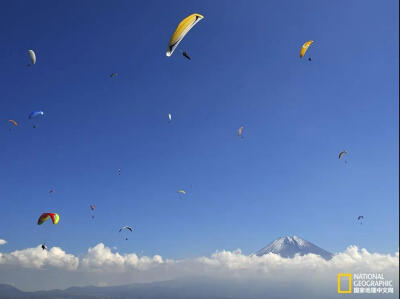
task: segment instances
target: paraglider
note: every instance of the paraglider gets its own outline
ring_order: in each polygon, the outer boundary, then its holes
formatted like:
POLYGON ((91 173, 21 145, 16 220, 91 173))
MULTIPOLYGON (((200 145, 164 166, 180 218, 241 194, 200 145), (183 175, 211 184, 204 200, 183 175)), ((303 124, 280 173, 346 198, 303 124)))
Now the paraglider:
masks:
MULTIPOLYGON (((41 116, 44 116, 44 112, 39 110, 35 110, 37 111, 34 111, 30 113, 28 118, 31 119, 37 118, 41 116)), ((33 124, 33 128, 36 128, 36 124, 33 124)))
POLYGON ((244 128, 242 125, 238 130, 238 136, 242 138, 243 138, 242 134, 243 135, 244 128))
POLYGON ((119 167, 118 172, 119 177, 121 174, 121 169, 119 167))
POLYGON ((172 116, 170 112, 168 115, 168 122, 169 124, 172 120, 172 116))
POLYGON ((171 56, 176 48, 185 36, 200 20, 204 18, 202 15, 196 13, 188 16, 181 21, 176 28, 172 35, 167 47, 166 56, 169 57, 171 56))
POLYGON ((32 64, 29 64, 26 66, 30 66, 35 64, 36 62, 36 55, 34 51, 32 50, 28 50, 29 55, 31 63, 32 64))
MULTIPOLYGON (((309 47, 314 41, 310 40, 306 42, 305 42, 301 48, 300 53, 300 58, 302 58, 306 53, 309 47)), ((310 61, 311 61, 311 58, 307 59, 310 61)))
MULTIPOLYGON (((129 226, 124 226, 120 228, 119 231, 120 232, 122 232, 124 230, 130 230, 128 231, 133 232, 133 228, 129 226)), ((125 239, 126 240, 128 240, 127 236, 125 239)))
POLYGON ((362 221, 364 218, 364 216, 358 216, 357 220, 359 221, 362 226, 362 221))
POLYGON ((92 215, 93 216, 91 216, 93 220, 95 217, 94 213, 95 207, 95 205, 93 204, 91 204, 90 207, 92 215))
POLYGON ((47 221, 49 219, 51 219, 53 223, 54 224, 58 224, 59 220, 60 219, 58 214, 56 213, 44 213, 39 217, 37 225, 40 225, 47 221))
POLYGON ((41 245, 42 250, 47 250, 47 246, 44 244, 41 245))
POLYGON ((114 72, 110 74, 110 78, 112 78, 118 75, 119 74, 114 72))
POLYGON ((191 60, 191 58, 185 50, 184 52, 183 50, 182 55, 189 60, 191 60))
POLYGON ((12 131, 12 127, 17 127, 18 125, 18 124, 15 120, 11 119, 8 120, 8 121, 10 125, 9 126, 9 131, 12 131))
POLYGON ((49 194, 51 194, 55 193, 55 189, 50 189, 49 192, 49 194))

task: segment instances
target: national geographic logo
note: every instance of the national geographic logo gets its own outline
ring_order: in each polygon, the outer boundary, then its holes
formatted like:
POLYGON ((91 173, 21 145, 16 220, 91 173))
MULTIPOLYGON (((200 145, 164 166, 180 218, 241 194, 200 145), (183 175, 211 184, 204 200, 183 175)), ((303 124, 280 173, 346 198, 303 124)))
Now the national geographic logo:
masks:
POLYGON ((352 293, 352 274, 348 273, 339 273, 337 279, 338 294, 339 293, 352 293), (343 288, 342 285, 342 279, 344 283, 343 284, 343 288), (345 281, 348 280, 348 282, 345 281))
POLYGON ((356 294, 394 294, 393 281, 385 279, 383 273, 353 273, 355 274, 347 273, 339 273, 337 277, 337 290, 339 294, 348 294, 352 293, 356 294))

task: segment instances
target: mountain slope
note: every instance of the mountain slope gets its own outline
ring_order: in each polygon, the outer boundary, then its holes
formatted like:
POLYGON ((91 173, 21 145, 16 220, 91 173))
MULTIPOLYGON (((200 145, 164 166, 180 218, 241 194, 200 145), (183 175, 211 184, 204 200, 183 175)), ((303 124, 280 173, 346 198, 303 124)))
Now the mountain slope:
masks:
POLYGON ((318 255, 322 257, 327 260, 332 258, 333 254, 299 237, 295 236, 285 236, 277 239, 269 244, 265 247, 255 253, 255 255, 260 256, 270 253, 274 253, 286 258, 292 258, 297 254, 301 255, 305 255, 311 253, 318 255))
POLYGON ((10 285, 6 284, 0 284, 0 298, 5 297, 11 298, 21 296, 25 293, 16 288, 10 285))

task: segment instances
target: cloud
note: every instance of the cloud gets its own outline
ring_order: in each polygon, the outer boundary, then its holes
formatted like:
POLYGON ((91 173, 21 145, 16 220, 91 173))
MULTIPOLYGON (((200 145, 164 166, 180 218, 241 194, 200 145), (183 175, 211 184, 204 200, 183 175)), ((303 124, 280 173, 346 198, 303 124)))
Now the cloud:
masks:
POLYGON ((79 259, 73 255, 65 253, 62 249, 58 247, 54 247, 49 250, 43 250, 39 244, 36 248, 29 248, 21 250, 17 250, 7 254, 0 253, 0 266, 3 264, 8 265, 19 266, 25 268, 34 268, 39 269, 49 267, 60 268, 66 270, 77 270, 79 263, 79 259))
POLYGON ((158 255, 151 257, 143 256, 139 257, 136 253, 121 254, 113 251, 101 242, 87 251, 81 258, 68 254, 58 247, 53 247, 48 251, 44 251, 39 247, 20 250, 9 253, 0 254, 0 283, 13 283, 18 287, 25 289, 36 289, 63 288, 80 285, 114 285, 171 280, 188 280, 197 281, 201 278, 211 281, 224 281, 225 285, 251 285, 253 290, 260 290, 254 298, 262 298, 265 291, 276 294, 279 298, 327 298, 336 296, 336 278, 338 273, 384 273, 386 279, 392 279, 398 293, 398 273, 399 253, 391 254, 370 253, 365 249, 360 249, 355 246, 351 246, 328 261, 314 254, 284 258, 272 253, 260 257, 253 255, 244 255, 240 250, 230 251, 222 250, 216 252, 209 256, 185 259, 165 259, 158 255), (36 278, 35 271, 40 271, 40 279, 36 278), (306 297, 311 291, 315 297, 306 297), (9 275, 14 270, 18 275, 9 275), (14 276, 19 279, 12 280, 14 276))
POLYGON ((7 241, 2 239, 0 239, 0 245, 3 245, 7 243, 7 241))
POLYGON ((196 259, 198 263, 209 266, 209 268, 232 272, 233 270, 238 272, 248 270, 260 272, 265 274, 269 274, 277 272, 291 272, 299 270, 304 271, 312 271, 323 272, 329 270, 342 270, 346 268, 350 268, 354 271, 359 271, 373 268, 376 271, 382 271, 393 268, 399 262, 399 253, 397 252, 393 255, 376 253, 372 254, 365 249, 359 249, 355 246, 350 246, 343 252, 335 255, 332 259, 328 261, 315 254, 310 254, 303 256, 296 256, 292 258, 283 258, 278 255, 272 253, 259 257, 254 255, 250 256, 244 255, 238 250, 232 252, 228 251, 222 251, 214 253, 211 257, 202 257, 196 259))
POLYGON ((111 249, 107 247, 102 243, 98 243, 95 247, 88 249, 88 253, 82 260, 81 266, 83 270, 92 271, 109 271, 113 272, 117 271, 120 272, 132 270, 132 269, 145 270, 155 265, 164 263, 162 257, 158 255, 153 256, 152 258, 144 256, 139 258, 135 253, 128 254, 122 255, 118 253, 112 253, 111 249))

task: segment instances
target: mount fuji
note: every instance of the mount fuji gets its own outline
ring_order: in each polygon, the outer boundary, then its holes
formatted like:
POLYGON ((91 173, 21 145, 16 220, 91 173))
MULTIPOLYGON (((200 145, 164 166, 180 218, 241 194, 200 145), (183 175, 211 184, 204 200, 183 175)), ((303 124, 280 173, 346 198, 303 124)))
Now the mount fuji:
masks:
POLYGON ((318 255, 327 260, 331 259, 333 256, 333 254, 297 236, 288 236, 284 237, 281 237, 272 242, 265 247, 255 253, 255 255, 260 256, 270 253, 278 254, 282 257, 288 258, 292 258, 297 254, 301 255, 305 255, 310 253, 318 255))

